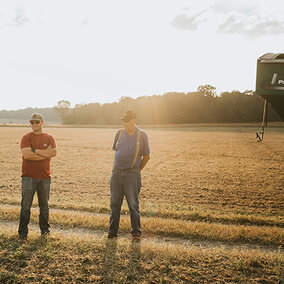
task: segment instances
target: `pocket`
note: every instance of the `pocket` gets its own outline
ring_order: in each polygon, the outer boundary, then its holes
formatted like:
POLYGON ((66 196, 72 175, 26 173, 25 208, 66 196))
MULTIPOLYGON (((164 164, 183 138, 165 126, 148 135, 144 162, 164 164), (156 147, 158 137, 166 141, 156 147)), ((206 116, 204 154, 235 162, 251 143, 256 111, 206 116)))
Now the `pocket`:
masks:
POLYGON ((31 187, 32 187, 32 178, 25 176, 23 176, 22 179, 22 188, 31 187))
POLYGON ((113 169, 109 182, 110 185, 118 179, 118 175, 117 171, 114 171, 113 169))
POLYGON ((50 186, 51 184, 51 179, 47 179, 43 180, 44 187, 45 186, 50 186))
POLYGON ((25 176, 23 176, 22 179, 22 199, 25 196, 30 196, 31 193, 32 195, 33 189, 33 182, 32 178, 25 176))

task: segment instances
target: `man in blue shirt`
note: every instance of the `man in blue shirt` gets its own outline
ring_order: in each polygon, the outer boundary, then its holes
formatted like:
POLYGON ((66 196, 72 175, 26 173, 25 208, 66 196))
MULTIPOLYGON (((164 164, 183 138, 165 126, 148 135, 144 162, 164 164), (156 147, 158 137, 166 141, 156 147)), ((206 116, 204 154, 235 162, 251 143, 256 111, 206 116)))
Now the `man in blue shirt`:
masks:
POLYGON ((121 209, 124 196, 126 197, 130 213, 131 223, 131 233, 134 241, 139 241, 141 236, 139 202, 139 194, 141 186, 141 177, 140 173, 150 159, 150 151, 147 133, 136 126, 136 114, 130 110, 125 112, 121 118, 123 122, 123 129, 117 131, 114 139, 113 150, 115 150, 114 163, 110 183, 110 190, 111 200, 110 205, 111 211, 108 234, 108 238, 116 238, 118 233, 121 209))

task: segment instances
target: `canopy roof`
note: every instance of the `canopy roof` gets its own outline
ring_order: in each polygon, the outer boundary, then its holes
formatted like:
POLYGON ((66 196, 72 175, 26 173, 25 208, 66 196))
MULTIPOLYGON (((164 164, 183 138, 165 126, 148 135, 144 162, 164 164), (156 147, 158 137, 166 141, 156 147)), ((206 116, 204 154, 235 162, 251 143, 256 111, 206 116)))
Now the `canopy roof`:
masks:
POLYGON ((284 53, 267 53, 257 59, 257 65, 256 88, 256 93, 268 101, 279 115, 283 121, 284 119, 284 53))

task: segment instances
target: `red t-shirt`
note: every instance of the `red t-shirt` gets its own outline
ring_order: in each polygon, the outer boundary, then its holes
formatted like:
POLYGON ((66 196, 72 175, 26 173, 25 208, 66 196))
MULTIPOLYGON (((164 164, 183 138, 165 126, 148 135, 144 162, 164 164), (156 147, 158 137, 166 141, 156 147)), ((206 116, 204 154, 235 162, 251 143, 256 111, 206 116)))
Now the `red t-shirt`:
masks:
MULTIPOLYGON (((50 159, 48 159, 37 161, 27 160, 23 158, 22 165, 22 176, 26 176, 30 177, 34 179, 50 179, 50 159)), ((48 146, 51 146, 51 148, 56 148, 55 140, 53 136, 46 134, 48 133, 43 133, 39 135, 33 134, 35 133, 31 132, 22 137, 20 146, 21 150, 23 148, 29 147, 33 149, 40 149, 42 150, 47 149, 48 146)))

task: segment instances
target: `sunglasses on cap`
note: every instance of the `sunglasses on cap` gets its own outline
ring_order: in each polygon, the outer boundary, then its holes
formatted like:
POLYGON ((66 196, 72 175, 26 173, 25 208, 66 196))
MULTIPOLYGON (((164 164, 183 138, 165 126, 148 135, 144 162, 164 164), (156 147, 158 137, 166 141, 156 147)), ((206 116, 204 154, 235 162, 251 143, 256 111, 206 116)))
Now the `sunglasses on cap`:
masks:
POLYGON ((32 125, 35 124, 39 124, 41 122, 39 121, 30 121, 31 126, 32 125))

